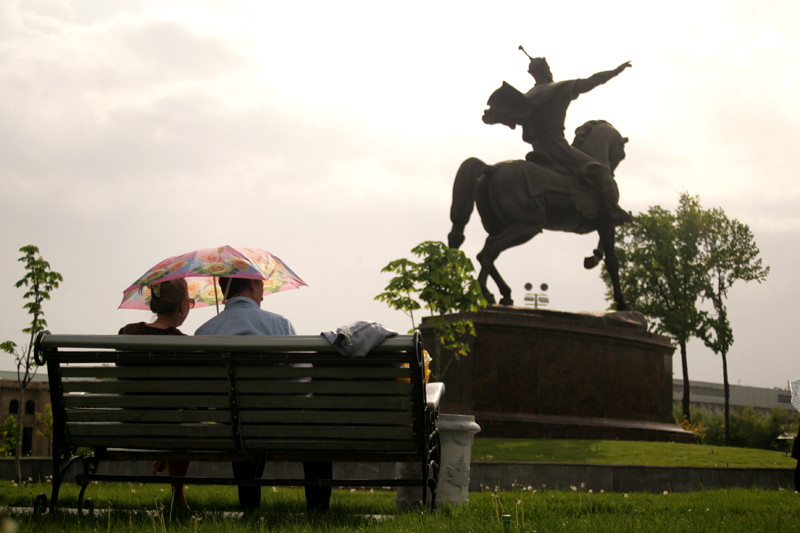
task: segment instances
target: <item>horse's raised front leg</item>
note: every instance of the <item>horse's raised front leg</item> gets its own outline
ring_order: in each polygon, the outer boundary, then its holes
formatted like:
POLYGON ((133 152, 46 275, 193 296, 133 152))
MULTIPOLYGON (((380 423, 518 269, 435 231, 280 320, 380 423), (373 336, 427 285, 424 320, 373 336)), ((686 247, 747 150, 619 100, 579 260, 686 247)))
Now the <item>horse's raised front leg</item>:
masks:
POLYGON ((621 290, 619 275, 619 265, 615 249, 615 227, 609 224, 601 227, 598 231, 602 248, 605 255, 605 265, 611 279, 613 288, 613 296, 616 303, 616 309, 619 311, 628 311, 632 309, 625 300, 621 290))

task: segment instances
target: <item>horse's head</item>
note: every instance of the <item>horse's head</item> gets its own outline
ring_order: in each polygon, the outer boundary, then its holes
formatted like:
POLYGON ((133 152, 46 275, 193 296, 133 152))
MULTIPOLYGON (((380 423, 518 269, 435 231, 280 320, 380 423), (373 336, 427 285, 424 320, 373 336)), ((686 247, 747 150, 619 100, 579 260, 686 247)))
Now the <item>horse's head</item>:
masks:
POLYGON ((624 145, 628 142, 628 138, 621 135, 611 124, 604 120, 590 120, 575 130, 575 136, 572 146, 590 155, 603 164, 608 166, 613 173, 618 165, 625 157, 624 145))

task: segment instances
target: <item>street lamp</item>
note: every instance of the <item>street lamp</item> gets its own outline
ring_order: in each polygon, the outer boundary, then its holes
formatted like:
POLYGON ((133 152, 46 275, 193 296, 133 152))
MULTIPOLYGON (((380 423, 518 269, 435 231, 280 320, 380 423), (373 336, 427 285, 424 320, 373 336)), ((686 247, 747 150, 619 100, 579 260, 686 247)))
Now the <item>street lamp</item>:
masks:
POLYGON ((536 310, 541 306, 543 307, 549 304, 549 298, 545 293, 549 288, 546 283, 542 283, 539 288, 543 293, 531 293, 533 286, 529 281, 524 287, 527 292, 524 298, 526 306, 533 306, 536 310))

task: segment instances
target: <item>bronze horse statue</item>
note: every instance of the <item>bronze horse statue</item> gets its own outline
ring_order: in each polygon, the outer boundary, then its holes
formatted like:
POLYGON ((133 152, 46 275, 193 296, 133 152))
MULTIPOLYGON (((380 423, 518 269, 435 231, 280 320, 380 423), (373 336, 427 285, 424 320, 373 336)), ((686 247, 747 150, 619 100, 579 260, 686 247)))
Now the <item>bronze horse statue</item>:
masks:
POLYGON ((544 157, 537 157, 536 152, 529 154, 527 161, 509 161, 490 166, 474 157, 462 162, 455 179, 451 212, 452 230, 448 236, 448 246, 458 248, 464 241, 464 228, 476 204, 485 230, 489 233, 483 249, 477 256, 480 263, 479 283, 484 296, 491 305, 496 301, 486 285, 488 276, 492 277, 502 294, 501 305, 512 305, 511 290, 499 274, 494 263, 502 251, 527 242, 545 229, 583 234, 598 231, 599 245, 592 255, 584 260, 585 269, 593 268, 605 254, 605 264, 613 284, 613 294, 617 310, 630 310, 621 292, 615 250, 615 224, 606 220, 598 206, 599 198, 596 186, 587 177, 592 175, 592 166, 602 165, 612 174, 625 155, 624 145, 628 141, 608 122, 594 119, 577 128, 572 146, 591 156, 596 161, 577 173, 555 166, 544 157))

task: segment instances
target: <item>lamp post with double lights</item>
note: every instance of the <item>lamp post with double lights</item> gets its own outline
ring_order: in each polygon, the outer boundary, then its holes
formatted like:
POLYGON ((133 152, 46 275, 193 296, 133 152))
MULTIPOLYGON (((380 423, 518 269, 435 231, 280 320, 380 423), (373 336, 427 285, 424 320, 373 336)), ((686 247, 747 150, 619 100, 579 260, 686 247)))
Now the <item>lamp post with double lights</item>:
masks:
POLYGON ((546 283, 542 283, 539 288, 543 293, 531 293, 533 286, 529 281, 524 287, 527 292, 524 298, 526 307, 532 306, 536 309, 546 306, 549 302, 549 297, 545 293, 549 288, 546 283))

